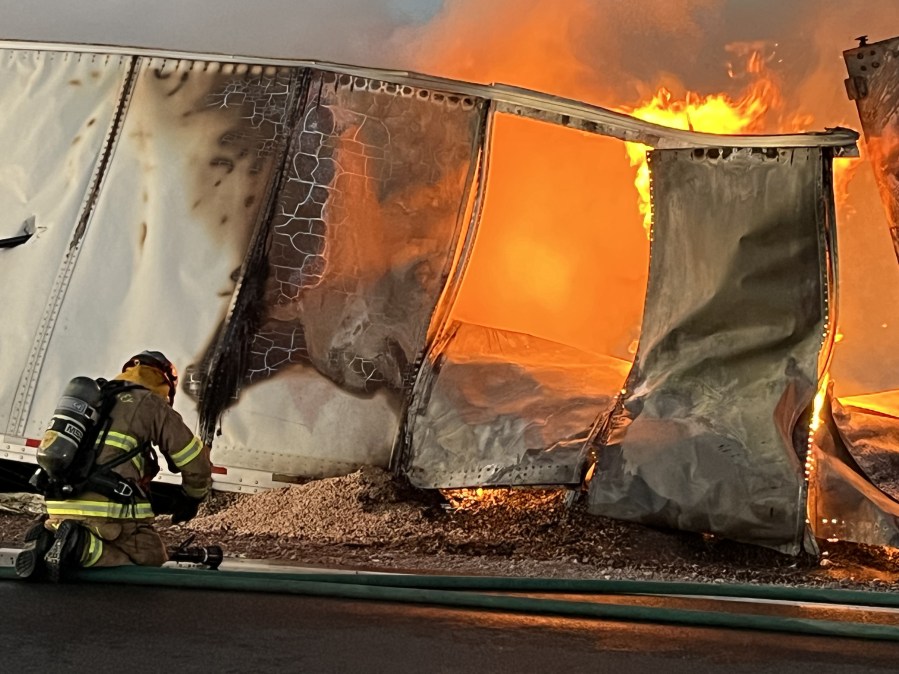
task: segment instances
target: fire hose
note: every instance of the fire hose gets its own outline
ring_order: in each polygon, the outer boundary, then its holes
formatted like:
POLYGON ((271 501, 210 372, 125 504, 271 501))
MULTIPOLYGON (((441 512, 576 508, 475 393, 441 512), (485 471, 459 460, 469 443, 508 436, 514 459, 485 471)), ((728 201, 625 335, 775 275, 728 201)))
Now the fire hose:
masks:
MULTIPOLYGON (((243 591, 351 599, 385 601, 509 612, 561 615, 570 617, 663 623, 677 625, 759 630, 825 636, 899 641, 899 626, 893 625, 649 606, 605 603, 594 599, 578 600, 494 594, 515 592, 525 593, 601 595, 698 596, 709 598, 736 598, 778 601, 795 601, 886 608, 899 608, 899 597, 892 593, 820 588, 803 588, 763 585, 715 584, 650 581, 549 579, 539 578, 446 576, 399 574, 297 573, 218 570, 214 572, 183 568, 119 567, 76 571, 73 581, 213 590, 243 591)), ((0 580, 16 578, 12 568, 0 568, 0 580)))

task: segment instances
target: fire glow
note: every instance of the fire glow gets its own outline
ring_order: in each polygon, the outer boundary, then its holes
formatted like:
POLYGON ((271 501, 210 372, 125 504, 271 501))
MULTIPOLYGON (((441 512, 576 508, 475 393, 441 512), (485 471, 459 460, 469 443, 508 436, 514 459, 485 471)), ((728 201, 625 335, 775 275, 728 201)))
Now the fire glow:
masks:
MULTIPOLYGON (((592 352, 632 361, 641 323, 648 263, 648 235, 651 227, 650 178, 645 145, 620 141, 508 115, 495 116, 487 196, 476 243, 452 317, 458 320, 526 333, 592 352)), ((742 75, 749 81, 740 95, 732 97, 724 93, 702 94, 688 91, 679 97, 663 86, 637 106, 620 106, 619 110, 646 121, 673 128, 726 135, 769 132, 771 126, 791 126, 797 122, 771 124, 770 120, 783 106, 778 86, 767 72, 759 52, 748 53, 742 75)))
MULTIPOLYGON (((777 89, 766 79, 761 79, 741 98, 734 100, 724 94, 703 95, 688 91, 682 100, 677 100, 667 88, 660 88, 650 101, 625 112, 642 120, 677 129, 720 134, 732 134, 753 133, 761 130, 768 110, 777 101, 777 89)), ((637 166, 635 184, 639 197, 639 208, 647 235, 651 227, 650 174, 646 158, 647 146, 639 143, 626 143, 626 150, 631 166, 637 166)))

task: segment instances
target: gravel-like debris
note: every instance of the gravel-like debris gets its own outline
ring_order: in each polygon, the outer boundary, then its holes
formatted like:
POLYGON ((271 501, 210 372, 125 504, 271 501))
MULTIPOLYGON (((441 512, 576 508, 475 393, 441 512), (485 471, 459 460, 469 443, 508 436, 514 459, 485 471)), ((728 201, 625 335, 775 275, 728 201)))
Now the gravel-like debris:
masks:
MULTIPOLYGON (((452 491, 445 494, 418 491, 392 479, 384 470, 365 468, 349 475, 248 495, 216 493, 202 506, 199 516, 183 526, 172 526, 168 517, 157 517, 157 528, 170 546, 195 535, 197 544, 220 543, 228 556, 290 561, 307 565, 450 573, 611 579, 641 579, 784 584, 893 590, 899 580, 899 551, 845 543, 828 544, 820 560, 809 555, 791 557, 761 547, 730 542, 713 536, 661 530, 589 515, 575 493, 568 490, 509 489, 452 491)), ((19 543, 31 517, 0 513, 0 544, 19 543)))

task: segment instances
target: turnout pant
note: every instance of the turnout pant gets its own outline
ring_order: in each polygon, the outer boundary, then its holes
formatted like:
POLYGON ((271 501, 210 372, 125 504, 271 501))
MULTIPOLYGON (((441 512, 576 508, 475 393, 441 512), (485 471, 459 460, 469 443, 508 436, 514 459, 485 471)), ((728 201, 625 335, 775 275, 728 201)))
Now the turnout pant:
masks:
POLYGON ((81 556, 81 567, 110 567, 127 565, 160 566, 166 562, 168 557, 164 543, 153 527, 151 521, 135 521, 131 520, 111 521, 95 518, 51 517, 44 524, 49 531, 54 531, 64 519, 78 521, 87 532, 81 556))

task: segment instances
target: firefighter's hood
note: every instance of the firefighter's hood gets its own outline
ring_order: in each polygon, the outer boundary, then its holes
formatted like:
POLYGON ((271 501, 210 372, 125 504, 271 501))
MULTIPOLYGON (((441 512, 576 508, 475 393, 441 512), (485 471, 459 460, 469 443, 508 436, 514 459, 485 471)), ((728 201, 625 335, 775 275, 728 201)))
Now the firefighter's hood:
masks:
POLYGON ((125 371, 115 377, 115 380, 128 381, 138 384, 148 389, 152 392, 160 396, 168 402, 169 398, 169 386, 161 372, 155 368, 140 364, 137 364, 127 368, 125 371))

